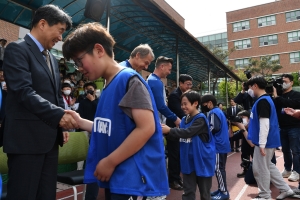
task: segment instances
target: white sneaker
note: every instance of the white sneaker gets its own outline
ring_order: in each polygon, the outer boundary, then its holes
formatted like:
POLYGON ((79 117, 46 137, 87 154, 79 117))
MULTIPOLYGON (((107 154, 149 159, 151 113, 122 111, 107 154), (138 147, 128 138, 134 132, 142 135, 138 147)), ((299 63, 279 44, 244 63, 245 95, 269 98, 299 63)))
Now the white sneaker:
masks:
POLYGON ((299 175, 296 171, 292 171, 291 175, 288 177, 288 180, 294 182, 298 181, 299 179, 299 175))
POLYGON ((292 172, 291 171, 287 171, 285 168, 282 173, 282 177, 284 178, 288 178, 291 174, 292 172))
POLYGON ((294 195, 294 191, 291 189, 285 192, 281 192, 280 195, 275 199, 278 200, 282 200, 286 198, 287 197, 294 195))

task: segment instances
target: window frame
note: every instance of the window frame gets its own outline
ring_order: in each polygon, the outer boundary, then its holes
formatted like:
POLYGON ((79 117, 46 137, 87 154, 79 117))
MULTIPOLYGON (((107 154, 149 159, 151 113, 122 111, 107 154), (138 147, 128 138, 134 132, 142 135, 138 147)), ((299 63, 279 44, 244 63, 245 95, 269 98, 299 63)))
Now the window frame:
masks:
POLYGON ((234 47, 238 47, 235 49, 239 50, 246 49, 248 49, 252 47, 251 43, 251 39, 246 39, 242 40, 234 41, 234 47), (243 47, 246 45, 246 48, 243 47), (241 47, 240 49, 239 47, 240 45, 241 47), (247 46, 250 45, 249 47, 247 46), (249 44, 248 42, 249 40, 249 44), (237 44, 238 43, 240 44, 237 44))
POLYGON ((296 63, 300 63, 300 51, 296 52, 294 52, 290 53, 290 64, 296 63), (293 59, 294 61, 296 57, 297 58, 297 62, 292 62, 291 60, 293 59), (294 55, 293 57, 292 59, 292 55, 294 55), (298 56, 295 56, 296 55, 298 56))
POLYGON ((287 35, 288 39, 288 43, 295 42, 296 42, 300 41, 300 30, 298 31, 288 32, 287 35), (291 39, 295 38, 296 36, 297 40, 291 40, 290 42, 290 38, 293 38, 291 39), (289 34, 293 34, 292 35, 292 37, 289 37, 289 34), (295 36, 293 36, 296 32, 297 35, 295 36))
POLYGON ((294 11, 286 12, 285 15, 286 19, 286 23, 300 20, 300 10, 296 10, 294 11), (290 18, 290 20, 287 19, 290 18), (289 18, 288 16, 289 14, 289 18), (295 16, 292 16, 293 15, 295 16))
POLYGON ((278 43, 278 35, 276 34, 272 35, 263 36, 259 37, 259 47, 269 46, 273 45, 277 45, 278 43), (276 36, 276 39, 277 43, 273 43, 273 42, 270 44, 269 45, 270 41, 276 41, 273 39, 271 40, 268 38, 276 36), (262 43, 261 40, 261 39, 263 39, 262 43))
POLYGON ((233 22, 232 28, 233 32, 237 32, 247 30, 251 29, 250 28, 250 21, 248 20, 244 20, 246 21, 242 21, 234 23, 233 22), (243 23, 245 23, 244 27, 243 24, 243 23), (242 28, 245 27, 244 29, 242 28), (235 29, 236 27, 236 31, 235 29))
POLYGON ((238 69, 243 69, 249 66, 249 58, 245 58, 241 59, 236 59, 235 62, 235 68, 238 69), (241 61, 244 63, 241 65, 239 64, 238 66, 236 63, 237 61, 241 61), (247 61, 247 63, 244 62, 247 61))
POLYGON ((276 15, 271 15, 269 16, 261 17, 257 19, 258 26, 259 28, 263 27, 276 25, 276 15), (272 17, 274 17, 274 20, 272 20, 272 17), (268 24, 268 22, 271 22, 271 24, 268 24), (273 24, 272 22, 274 21, 275 23, 273 24), (266 25, 263 25, 264 22, 266 25), (262 24, 261 26, 258 24, 262 24), (270 20, 267 19, 270 18, 270 20), (259 22, 260 21, 262 22, 259 22))

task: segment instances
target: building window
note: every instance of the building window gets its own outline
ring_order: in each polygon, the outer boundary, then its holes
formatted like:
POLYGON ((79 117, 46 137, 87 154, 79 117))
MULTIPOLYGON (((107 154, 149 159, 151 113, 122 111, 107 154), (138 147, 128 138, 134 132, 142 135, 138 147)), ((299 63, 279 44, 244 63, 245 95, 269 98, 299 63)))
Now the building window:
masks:
POLYGON ((233 25, 233 32, 235 32, 239 31, 246 30, 250 29, 249 20, 248 21, 244 21, 235 23, 233 25))
POLYGON ((295 21, 296 20, 300 20, 300 10, 296 10, 298 11, 287 12, 286 15, 286 22, 295 21))
POLYGON ((300 39, 300 31, 294 31, 296 32, 292 32, 288 33, 288 42, 290 42, 299 41, 300 39))
POLYGON ((276 44, 278 43, 277 35, 270 35, 268 36, 264 36, 259 38, 259 45, 262 46, 266 46, 276 44))
POLYGON ((234 45, 236 48, 237 49, 244 49, 251 48, 251 41, 250 39, 246 39, 246 40, 235 41, 234 44, 234 45))
MULTIPOLYGON (((280 63, 279 59, 279 55, 272 55, 270 61, 271 62, 277 60, 279 61, 278 64, 280 63)), ((262 56, 261 59, 262 61, 262 56)))
POLYGON ((242 68, 248 67, 249 65, 249 59, 247 58, 243 59, 241 59, 235 60, 235 65, 237 69, 242 68))
POLYGON ((258 27, 261 27, 275 25, 276 23, 276 19, 274 14, 273 16, 269 16, 260 18, 258 18, 258 27))
POLYGON ((300 53, 300 52, 293 52, 295 53, 290 53, 290 63, 296 63, 300 62, 300 55, 299 57, 300 53))

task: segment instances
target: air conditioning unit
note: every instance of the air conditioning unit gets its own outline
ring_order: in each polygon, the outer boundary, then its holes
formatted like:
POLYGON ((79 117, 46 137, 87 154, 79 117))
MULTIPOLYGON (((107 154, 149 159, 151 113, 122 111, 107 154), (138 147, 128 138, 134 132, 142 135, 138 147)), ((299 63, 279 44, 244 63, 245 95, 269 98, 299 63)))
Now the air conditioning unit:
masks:
POLYGON ((298 37, 298 40, 300 40, 300 37, 298 37))
POLYGON ((297 16, 296 19, 300 19, 300 16, 297 16))
POLYGON ((268 45, 268 42, 265 42, 262 44, 267 45, 268 45))
POLYGON ((300 60, 300 58, 299 57, 295 57, 297 58, 294 58, 294 62, 299 62, 300 60))
POLYGON ((249 44, 247 44, 247 48, 250 48, 252 46, 249 44))
POLYGON ((262 26, 262 23, 259 23, 258 26, 262 26))
POLYGON ((242 26, 242 30, 246 29, 245 26, 242 26))

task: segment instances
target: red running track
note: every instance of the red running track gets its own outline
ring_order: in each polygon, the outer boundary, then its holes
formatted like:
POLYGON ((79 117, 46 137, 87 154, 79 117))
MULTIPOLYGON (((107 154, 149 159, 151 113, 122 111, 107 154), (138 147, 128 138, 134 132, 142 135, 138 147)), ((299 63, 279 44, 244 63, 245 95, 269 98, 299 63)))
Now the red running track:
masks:
MULTIPOLYGON (((237 178, 236 174, 241 172, 242 170, 240 166, 240 159, 241 153, 232 152, 228 154, 226 169, 227 175, 227 185, 230 195, 230 200, 249 200, 257 196, 258 190, 256 185, 249 185, 245 184, 243 178, 237 178)), ((62 200, 72 200, 73 198, 72 193, 72 189, 68 189, 57 193, 57 199, 62 200)), ((167 196, 167 200, 181 200, 182 191, 171 190, 170 191, 170 195, 167 196)), ((283 169, 283 161, 282 152, 278 150, 276 153, 277 163, 277 167, 281 172, 283 169)), ((279 192, 271 183, 272 199, 276 199, 279 194, 279 192)), ((285 177, 285 181, 289 184, 292 189, 298 187, 298 182, 289 182, 285 177)), ((104 193, 102 188, 100 191, 97 200, 104 200, 104 193)), ((213 181, 212 191, 217 190, 217 182, 214 176, 213 181)), ((82 186, 78 187, 79 192, 82 192, 82 186)), ((78 199, 82 199, 82 194, 78 195, 78 199)), ((196 200, 200 199, 198 191, 196 200)), ((295 198, 287 198, 286 200, 293 199, 295 198)))

